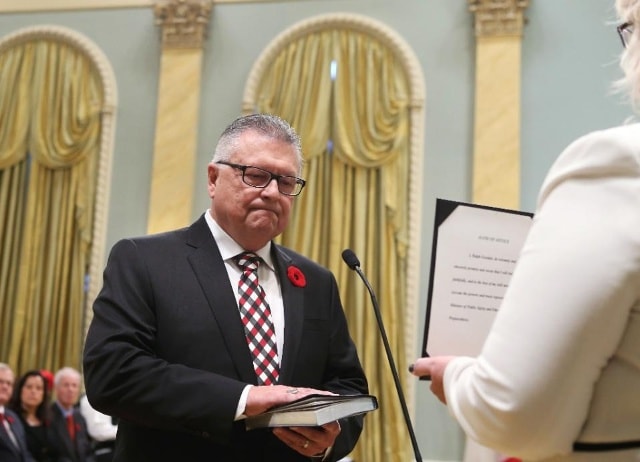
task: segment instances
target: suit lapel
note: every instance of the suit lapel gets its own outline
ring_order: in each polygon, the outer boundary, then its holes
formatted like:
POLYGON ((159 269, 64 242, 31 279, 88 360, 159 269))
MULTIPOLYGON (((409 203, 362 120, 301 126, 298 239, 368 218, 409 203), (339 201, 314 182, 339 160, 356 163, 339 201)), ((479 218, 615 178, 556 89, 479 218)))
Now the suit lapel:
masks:
POLYGON ((284 384, 291 383, 295 367, 297 353, 303 334, 304 306, 303 288, 295 286, 289 281, 287 274, 287 268, 293 264, 292 259, 283 252, 281 248, 274 244, 274 249, 273 253, 276 272, 279 280, 282 292, 284 311, 285 326, 284 333, 284 344, 281 361, 279 384, 284 384))
POLYGON ((208 301, 211 312, 218 325, 229 355, 241 380, 248 383, 257 384, 257 380, 253 367, 252 359, 246 341, 244 331, 238 312, 237 303, 228 276, 225 265, 218 248, 203 215, 202 217, 189 228, 187 244, 195 250, 187 257, 208 301))
POLYGON ((66 426, 66 421, 64 415, 55 402, 51 405, 54 416, 53 425, 54 429, 59 435, 60 439, 64 444, 68 453, 72 455, 74 461, 76 457, 76 451, 74 443, 72 441, 66 426))
MULTIPOLYGON (((18 449, 15 451, 21 456, 23 460, 26 460, 26 454, 28 453, 28 449, 26 446, 26 436, 24 432, 23 426, 21 426, 20 431, 17 427, 15 423, 9 422, 10 428, 16 439, 18 444, 18 449)), ((6 415, 10 416, 13 422, 17 422, 20 417, 15 413, 9 410, 5 409, 6 415)))
MULTIPOLYGON (((4 425, 5 424, 0 424, 1 428, 0 429, 0 444, 10 449, 10 451, 18 455, 19 457, 19 452, 18 448, 14 445, 9 436, 4 425)), ((17 435, 16 434, 16 439, 18 439, 19 444, 19 440, 17 435)), ((15 431, 14 434, 15 436, 15 431)))
MULTIPOLYGON (((229 355, 241 380, 249 383, 258 384, 242 324, 239 317, 237 304, 222 257, 209 229, 204 216, 189 227, 187 245, 193 248, 193 252, 187 257, 190 263, 209 304, 211 312, 218 325, 229 355)), ((287 277, 287 269, 294 261, 278 246, 273 244, 273 252, 275 269, 281 286, 283 300, 285 324, 284 345, 281 361, 279 383, 290 383, 293 375, 297 352, 303 335, 304 305, 304 289, 293 285, 287 277)))

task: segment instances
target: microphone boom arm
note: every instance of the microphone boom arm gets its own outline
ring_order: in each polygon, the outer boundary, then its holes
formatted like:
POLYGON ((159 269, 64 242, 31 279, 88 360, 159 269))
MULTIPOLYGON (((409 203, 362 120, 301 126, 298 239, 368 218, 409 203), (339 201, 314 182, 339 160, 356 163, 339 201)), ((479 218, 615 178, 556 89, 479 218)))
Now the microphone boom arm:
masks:
MULTIPOLYGON (((392 354, 382 319, 379 307, 375 293, 369 282, 360 268, 359 263, 355 264, 347 262, 345 257, 345 262, 354 270, 355 270, 366 286, 371 298, 377 322, 383 342, 386 354, 392 373, 396 389, 400 402, 405 422, 408 430, 412 445, 416 462, 422 462, 422 457, 418 447, 417 440, 411 422, 405 398, 401 386, 396 366, 392 354)), ((351 253, 356 260, 357 261, 355 254, 351 253)))

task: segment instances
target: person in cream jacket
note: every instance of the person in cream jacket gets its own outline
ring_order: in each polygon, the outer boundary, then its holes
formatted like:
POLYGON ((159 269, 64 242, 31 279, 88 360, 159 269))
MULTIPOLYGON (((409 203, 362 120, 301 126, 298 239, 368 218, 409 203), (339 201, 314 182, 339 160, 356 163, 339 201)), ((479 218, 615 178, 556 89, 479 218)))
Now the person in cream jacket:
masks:
MULTIPOLYGON (((540 192, 533 223, 492 328, 478 357, 435 357, 418 359, 410 368, 416 376, 431 375, 431 390, 449 409, 469 438, 500 453, 529 461, 562 462, 640 462, 640 251, 640 124, 628 124, 591 133, 576 140, 561 154, 548 173, 540 192)), ((635 103, 640 103, 640 29, 640 0, 618 0, 616 5, 621 21, 618 30, 626 47, 621 61, 627 87, 635 103)))

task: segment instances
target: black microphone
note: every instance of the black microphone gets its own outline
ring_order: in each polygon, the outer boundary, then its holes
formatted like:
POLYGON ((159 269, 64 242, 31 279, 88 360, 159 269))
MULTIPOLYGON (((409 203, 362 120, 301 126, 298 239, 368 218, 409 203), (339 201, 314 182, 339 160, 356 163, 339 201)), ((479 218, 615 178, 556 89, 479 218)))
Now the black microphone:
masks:
POLYGON ((403 392, 400 383, 399 377, 391 351, 383 323, 379 307, 375 293, 360 267, 360 261, 351 249, 345 249, 342 253, 342 257, 345 263, 353 270, 357 272, 367 288, 371 298, 378 325, 385 349, 387 357, 391 370, 402 409, 404 418, 410 437, 416 461, 419 462, 423 460, 419 450, 415 434, 412 426, 403 392))

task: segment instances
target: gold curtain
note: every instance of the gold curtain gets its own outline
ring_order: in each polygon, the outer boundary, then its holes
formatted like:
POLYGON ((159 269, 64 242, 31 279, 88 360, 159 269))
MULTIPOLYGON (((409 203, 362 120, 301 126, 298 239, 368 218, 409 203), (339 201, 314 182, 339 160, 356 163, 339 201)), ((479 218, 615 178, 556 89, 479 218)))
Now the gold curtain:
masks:
POLYGON ((100 114, 103 98, 99 74, 86 56, 62 41, 35 39, 16 44, 0 52, 0 218, 0 244, 3 248, 0 258, 0 357, 19 373, 31 368, 55 369, 67 365, 79 368, 80 364, 85 298, 84 288, 91 242, 94 199, 100 140, 100 114))
POLYGON ((377 293, 387 334, 398 370, 406 371, 404 343, 405 296, 409 168, 409 91, 408 82, 398 58, 383 43, 368 35, 345 28, 311 33, 289 44, 278 54, 258 85, 257 111, 277 114, 288 120, 301 135, 305 157, 304 177, 309 181, 302 195, 297 199, 290 225, 278 240, 332 269, 337 278, 348 321, 370 384, 371 393, 377 396, 381 405, 379 410, 367 416, 363 435, 353 454, 354 460, 372 462, 410 460, 411 447, 398 398, 368 293, 358 277, 342 262, 341 252, 351 247, 361 260, 362 268, 377 293), (335 81, 329 75, 333 60, 337 71, 335 81))

